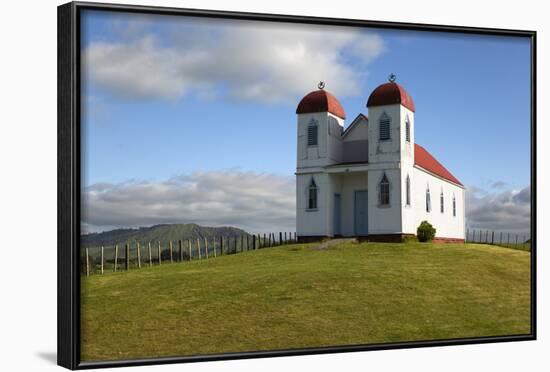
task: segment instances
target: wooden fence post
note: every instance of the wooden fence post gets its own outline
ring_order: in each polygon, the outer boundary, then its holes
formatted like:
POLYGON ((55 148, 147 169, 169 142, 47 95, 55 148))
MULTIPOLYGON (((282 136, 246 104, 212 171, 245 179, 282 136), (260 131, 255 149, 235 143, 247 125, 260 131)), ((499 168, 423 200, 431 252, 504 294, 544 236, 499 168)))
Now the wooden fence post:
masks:
POLYGON ((492 231, 491 244, 494 244, 494 231, 492 231))
POLYGON ((191 239, 188 239, 188 243, 189 259, 187 260, 191 261, 192 259, 192 250, 191 239))
POLYGON ((180 239, 178 240, 179 252, 179 261, 182 262, 183 262, 183 247, 182 240, 180 239))
POLYGON ((126 243, 125 248, 125 270, 127 271, 129 270, 130 254, 129 255, 130 248, 129 243, 126 243))
POLYGON ((224 240, 222 235, 220 238, 220 256, 223 256, 224 244, 224 240))
POLYGON ((160 266, 162 262, 161 253, 162 255, 161 248, 161 244, 159 240, 158 243, 158 262, 160 266))
POLYGON ((283 242, 282 236, 283 238, 282 232, 279 232, 279 245, 282 245, 283 244, 282 240, 283 242))
POLYGON ((104 246, 101 246, 101 274, 104 274, 104 246))
POLYGON ((246 234, 246 250, 248 251, 250 249, 249 242, 249 236, 250 235, 246 234))
POLYGON ((253 235, 252 238, 252 242, 253 250, 256 250, 256 235, 253 235))
POLYGON ((216 239, 214 235, 213 240, 213 248, 214 258, 218 257, 217 256, 216 247, 216 239))
POLYGON ((116 244, 115 247, 115 253, 114 268, 114 272, 117 272, 118 253, 118 244, 116 244))
POLYGON ((205 253, 206 259, 210 258, 209 257, 208 248, 208 241, 206 237, 204 237, 205 253))
POLYGON ((201 260, 201 255, 200 244, 200 240, 201 239, 197 238, 197 242, 198 256, 199 260, 201 260))
POLYGON ((173 247, 172 240, 170 240, 169 243, 169 247, 170 259, 170 263, 173 263, 173 247))
POLYGON ((89 262, 89 255, 88 248, 85 249, 86 259, 86 276, 89 276, 90 275, 89 262))
POLYGON ((286 245, 287 241, 287 232, 284 232, 284 242, 286 245))
POLYGON ((149 240, 148 245, 149 261, 149 265, 151 268, 152 264, 152 256, 151 247, 151 243, 149 240))
POLYGON ((138 268, 141 268, 141 258, 140 247, 140 243, 138 242, 136 242, 137 246, 137 256, 138 264, 138 268))

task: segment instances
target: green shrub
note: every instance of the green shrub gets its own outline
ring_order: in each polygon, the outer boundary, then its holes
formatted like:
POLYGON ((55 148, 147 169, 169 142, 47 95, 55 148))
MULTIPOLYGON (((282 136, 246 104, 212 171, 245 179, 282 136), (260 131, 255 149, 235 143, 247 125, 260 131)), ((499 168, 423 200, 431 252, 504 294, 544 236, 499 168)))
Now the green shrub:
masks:
POLYGON ((427 221, 422 221, 418 228, 417 229, 417 237, 420 242, 427 242, 431 241, 435 237, 436 231, 436 229, 427 221))

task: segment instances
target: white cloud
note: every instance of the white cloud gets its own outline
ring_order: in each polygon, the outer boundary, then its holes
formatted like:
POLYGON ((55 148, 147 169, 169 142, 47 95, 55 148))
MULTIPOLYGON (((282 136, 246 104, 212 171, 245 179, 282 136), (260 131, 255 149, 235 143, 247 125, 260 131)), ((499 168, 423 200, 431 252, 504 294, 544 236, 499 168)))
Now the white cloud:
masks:
POLYGON ((294 101, 296 97, 314 89, 320 80, 326 81, 328 90, 341 97, 359 94, 367 73, 366 65, 384 51, 384 43, 378 35, 353 28, 254 22, 225 22, 219 23, 203 21, 177 26, 171 37, 165 36, 161 39, 154 33, 140 27, 140 36, 115 42, 99 41, 91 43, 83 52, 84 78, 115 94, 128 98, 140 98, 177 99, 191 93, 206 97, 220 94, 231 99, 268 102, 294 101))
POLYGON ((118 184, 98 183, 84 189, 82 193, 82 233, 113 229, 121 227, 137 227, 165 223, 195 223, 206 226, 231 226, 243 228, 250 232, 295 231, 295 185, 293 177, 285 177, 264 173, 248 172, 232 169, 222 171, 198 172, 173 178, 162 182, 139 182, 131 181, 118 184))
POLYGON ((529 185, 519 190, 507 190, 499 192, 488 192, 482 189, 475 187, 469 187, 466 192, 466 215, 468 228, 476 229, 500 231, 514 233, 528 233, 530 229, 531 218, 530 217, 531 206, 530 201, 531 191, 529 185))
MULTIPOLYGON (((266 173, 248 172, 236 169, 218 171, 198 172, 173 178, 162 182, 132 181, 117 184, 107 183, 98 183, 86 188, 82 192, 82 232, 92 232, 124 227, 138 227, 164 223, 194 223, 207 226, 231 226, 243 228, 250 232, 295 231, 295 179, 266 173)), ((530 229, 530 186, 520 190, 504 191, 497 193, 491 192, 475 187, 466 188, 466 212, 467 224, 470 229, 490 230, 517 233, 528 233, 530 229)))

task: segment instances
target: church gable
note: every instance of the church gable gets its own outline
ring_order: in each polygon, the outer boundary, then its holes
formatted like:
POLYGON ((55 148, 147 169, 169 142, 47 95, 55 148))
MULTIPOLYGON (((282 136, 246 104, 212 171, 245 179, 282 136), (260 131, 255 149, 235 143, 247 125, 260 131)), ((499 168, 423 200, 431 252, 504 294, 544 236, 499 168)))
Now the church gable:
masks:
POLYGON ((343 148, 342 159, 344 163, 349 163, 368 162, 368 120, 366 116, 360 113, 345 131, 342 136, 343 142, 342 141, 343 148))
POLYGON ((363 114, 359 114, 348 127, 344 132, 342 136, 343 140, 346 142, 361 140, 368 140, 368 118, 363 114))

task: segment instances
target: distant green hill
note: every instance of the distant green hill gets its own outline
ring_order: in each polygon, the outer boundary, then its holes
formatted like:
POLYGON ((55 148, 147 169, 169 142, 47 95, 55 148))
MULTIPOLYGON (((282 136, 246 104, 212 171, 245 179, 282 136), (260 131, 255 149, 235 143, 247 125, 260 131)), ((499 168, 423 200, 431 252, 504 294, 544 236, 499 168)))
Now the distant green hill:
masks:
POLYGON ((246 235, 250 235, 244 230, 232 227, 210 227, 200 226, 196 224, 165 224, 148 227, 143 227, 136 229, 119 229, 98 233, 93 233, 81 235, 81 246, 85 247, 108 246, 128 242, 155 242, 160 241, 162 242, 201 238, 228 237, 232 238, 246 235))

